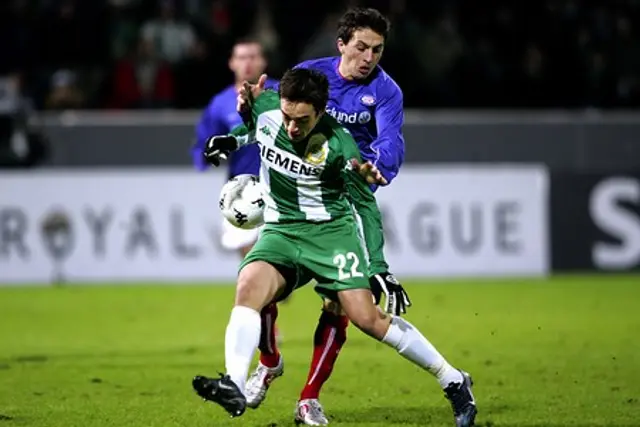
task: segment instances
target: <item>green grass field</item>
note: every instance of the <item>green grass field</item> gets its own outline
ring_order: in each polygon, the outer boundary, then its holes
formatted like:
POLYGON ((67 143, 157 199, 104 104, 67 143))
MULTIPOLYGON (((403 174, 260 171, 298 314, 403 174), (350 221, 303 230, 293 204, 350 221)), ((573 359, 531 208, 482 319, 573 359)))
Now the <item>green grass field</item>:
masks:
MULTIPOLYGON (((215 374, 224 368, 223 352, 224 332, 233 298, 232 286, 115 286, 51 288, 0 288, 0 427, 27 426, 209 427, 228 426, 252 426, 271 427, 293 425, 292 414, 298 392, 306 377, 313 333, 319 312, 319 301, 311 288, 301 289, 281 311, 279 322, 284 335, 285 376, 275 382, 264 405, 239 419, 229 419, 221 408, 200 401, 191 390, 190 381, 195 373, 215 374)), ((478 426, 540 427, 581 426, 640 426, 640 277, 579 277, 535 280, 468 281, 412 283, 407 286, 414 304, 407 318, 423 331, 453 364, 472 372, 476 383, 475 393, 479 407, 478 426)), ((433 378, 396 355, 393 351, 350 328, 348 341, 321 399, 334 426, 452 426, 452 412, 433 378)))

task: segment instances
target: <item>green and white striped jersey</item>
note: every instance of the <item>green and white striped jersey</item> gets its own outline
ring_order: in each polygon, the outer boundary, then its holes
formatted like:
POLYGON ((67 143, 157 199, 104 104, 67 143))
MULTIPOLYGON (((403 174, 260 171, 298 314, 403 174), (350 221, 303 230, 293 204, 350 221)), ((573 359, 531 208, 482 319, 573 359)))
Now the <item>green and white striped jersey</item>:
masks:
POLYGON ((284 224, 292 222, 321 222, 354 215, 353 208, 359 216, 370 260, 371 274, 387 271, 388 267, 384 259, 383 248, 384 242, 381 215, 372 192, 365 180, 352 168, 352 160, 362 161, 359 150, 352 136, 331 116, 325 113, 307 139, 297 142, 291 142, 284 127, 279 95, 275 91, 267 90, 257 97, 253 105, 251 123, 236 128, 231 132, 238 137, 239 144, 259 143, 261 157, 260 180, 265 190, 265 224, 284 224))
MULTIPOLYGON (((251 138, 239 138, 240 143, 256 142, 260 145, 261 159, 260 180, 269 195, 266 199, 265 223, 274 223, 294 221, 325 221, 352 214, 349 199, 353 197, 367 199, 361 201, 375 204, 375 200, 365 181, 357 173, 350 171, 351 159, 362 161, 357 145, 349 133, 336 121, 328 115, 324 115, 311 134, 305 141, 291 142, 283 125, 283 119, 278 93, 271 91, 264 91, 255 101, 253 111, 253 120, 251 138)), ((233 130, 235 134, 244 133, 244 130, 233 130)))

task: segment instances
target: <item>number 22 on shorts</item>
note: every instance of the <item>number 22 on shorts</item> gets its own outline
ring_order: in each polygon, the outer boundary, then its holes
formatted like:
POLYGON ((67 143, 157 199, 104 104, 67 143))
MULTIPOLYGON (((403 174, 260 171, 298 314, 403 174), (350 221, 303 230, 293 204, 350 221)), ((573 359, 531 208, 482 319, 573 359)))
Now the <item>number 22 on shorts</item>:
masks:
POLYGON ((345 254, 340 253, 335 255, 333 259, 333 263, 337 265, 338 271, 338 280, 343 280, 356 277, 363 277, 364 275, 362 272, 358 271, 358 268, 360 261, 357 255, 353 252, 349 252, 345 254), (350 269, 349 273, 344 270, 347 267, 347 263, 351 263, 350 269))

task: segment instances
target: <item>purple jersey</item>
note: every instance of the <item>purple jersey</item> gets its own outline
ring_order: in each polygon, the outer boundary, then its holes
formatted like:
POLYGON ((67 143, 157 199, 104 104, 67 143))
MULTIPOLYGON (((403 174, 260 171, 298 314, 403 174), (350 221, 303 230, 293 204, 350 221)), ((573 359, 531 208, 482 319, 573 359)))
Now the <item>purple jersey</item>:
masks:
MULTIPOLYGON (((222 135, 230 133, 232 129, 241 124, 242 120, 236 109, 236 103, 237 93, 235 85, 231 85, 218 94, 214 96, 204 111, 196 127, 196 142, 192 150, 192 156, 195 167, 201 171, 206 170, 208 166, 202 155, 206 139, 213 135, 222 135)), ((259 147, 255 144, 249 144, 232 153, 228 161, 229 169, 229 178, 242 174, 249 174, 258 175, 260 164, 259 147)), ((277 84, 276 80, 268 79, 265 85, 267 89, 272 88, 277 84)))
POLYGON ((367 79, 360 81, 348 80, 342 77, 338 70, 340 57, 328 57, 301 62, 296 67, 312 69, 323 72, 329 80, 330 93, 326 111, 335 118, 351 133, 358 145, 363 159, 373 162, 389 183, 395 178, 404 160, 404 141, 402 130, 404 120, 403 105, 403 93, 394 80, 378 66, 367 79))

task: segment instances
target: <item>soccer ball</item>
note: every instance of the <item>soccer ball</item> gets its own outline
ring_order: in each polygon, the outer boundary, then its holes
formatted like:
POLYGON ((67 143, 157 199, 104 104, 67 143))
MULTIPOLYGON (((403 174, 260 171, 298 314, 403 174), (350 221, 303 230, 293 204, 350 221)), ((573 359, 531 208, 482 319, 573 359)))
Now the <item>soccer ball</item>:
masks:
POLYGON ((234 226, 238 228, 247 230, 257 228, 265 222, 263 216, 265 204, 263 191, 257 176, 247 174, 243 174, 235 177, 228 181, 221 189, 219 201, 219 206, 225 219, 234 226))

